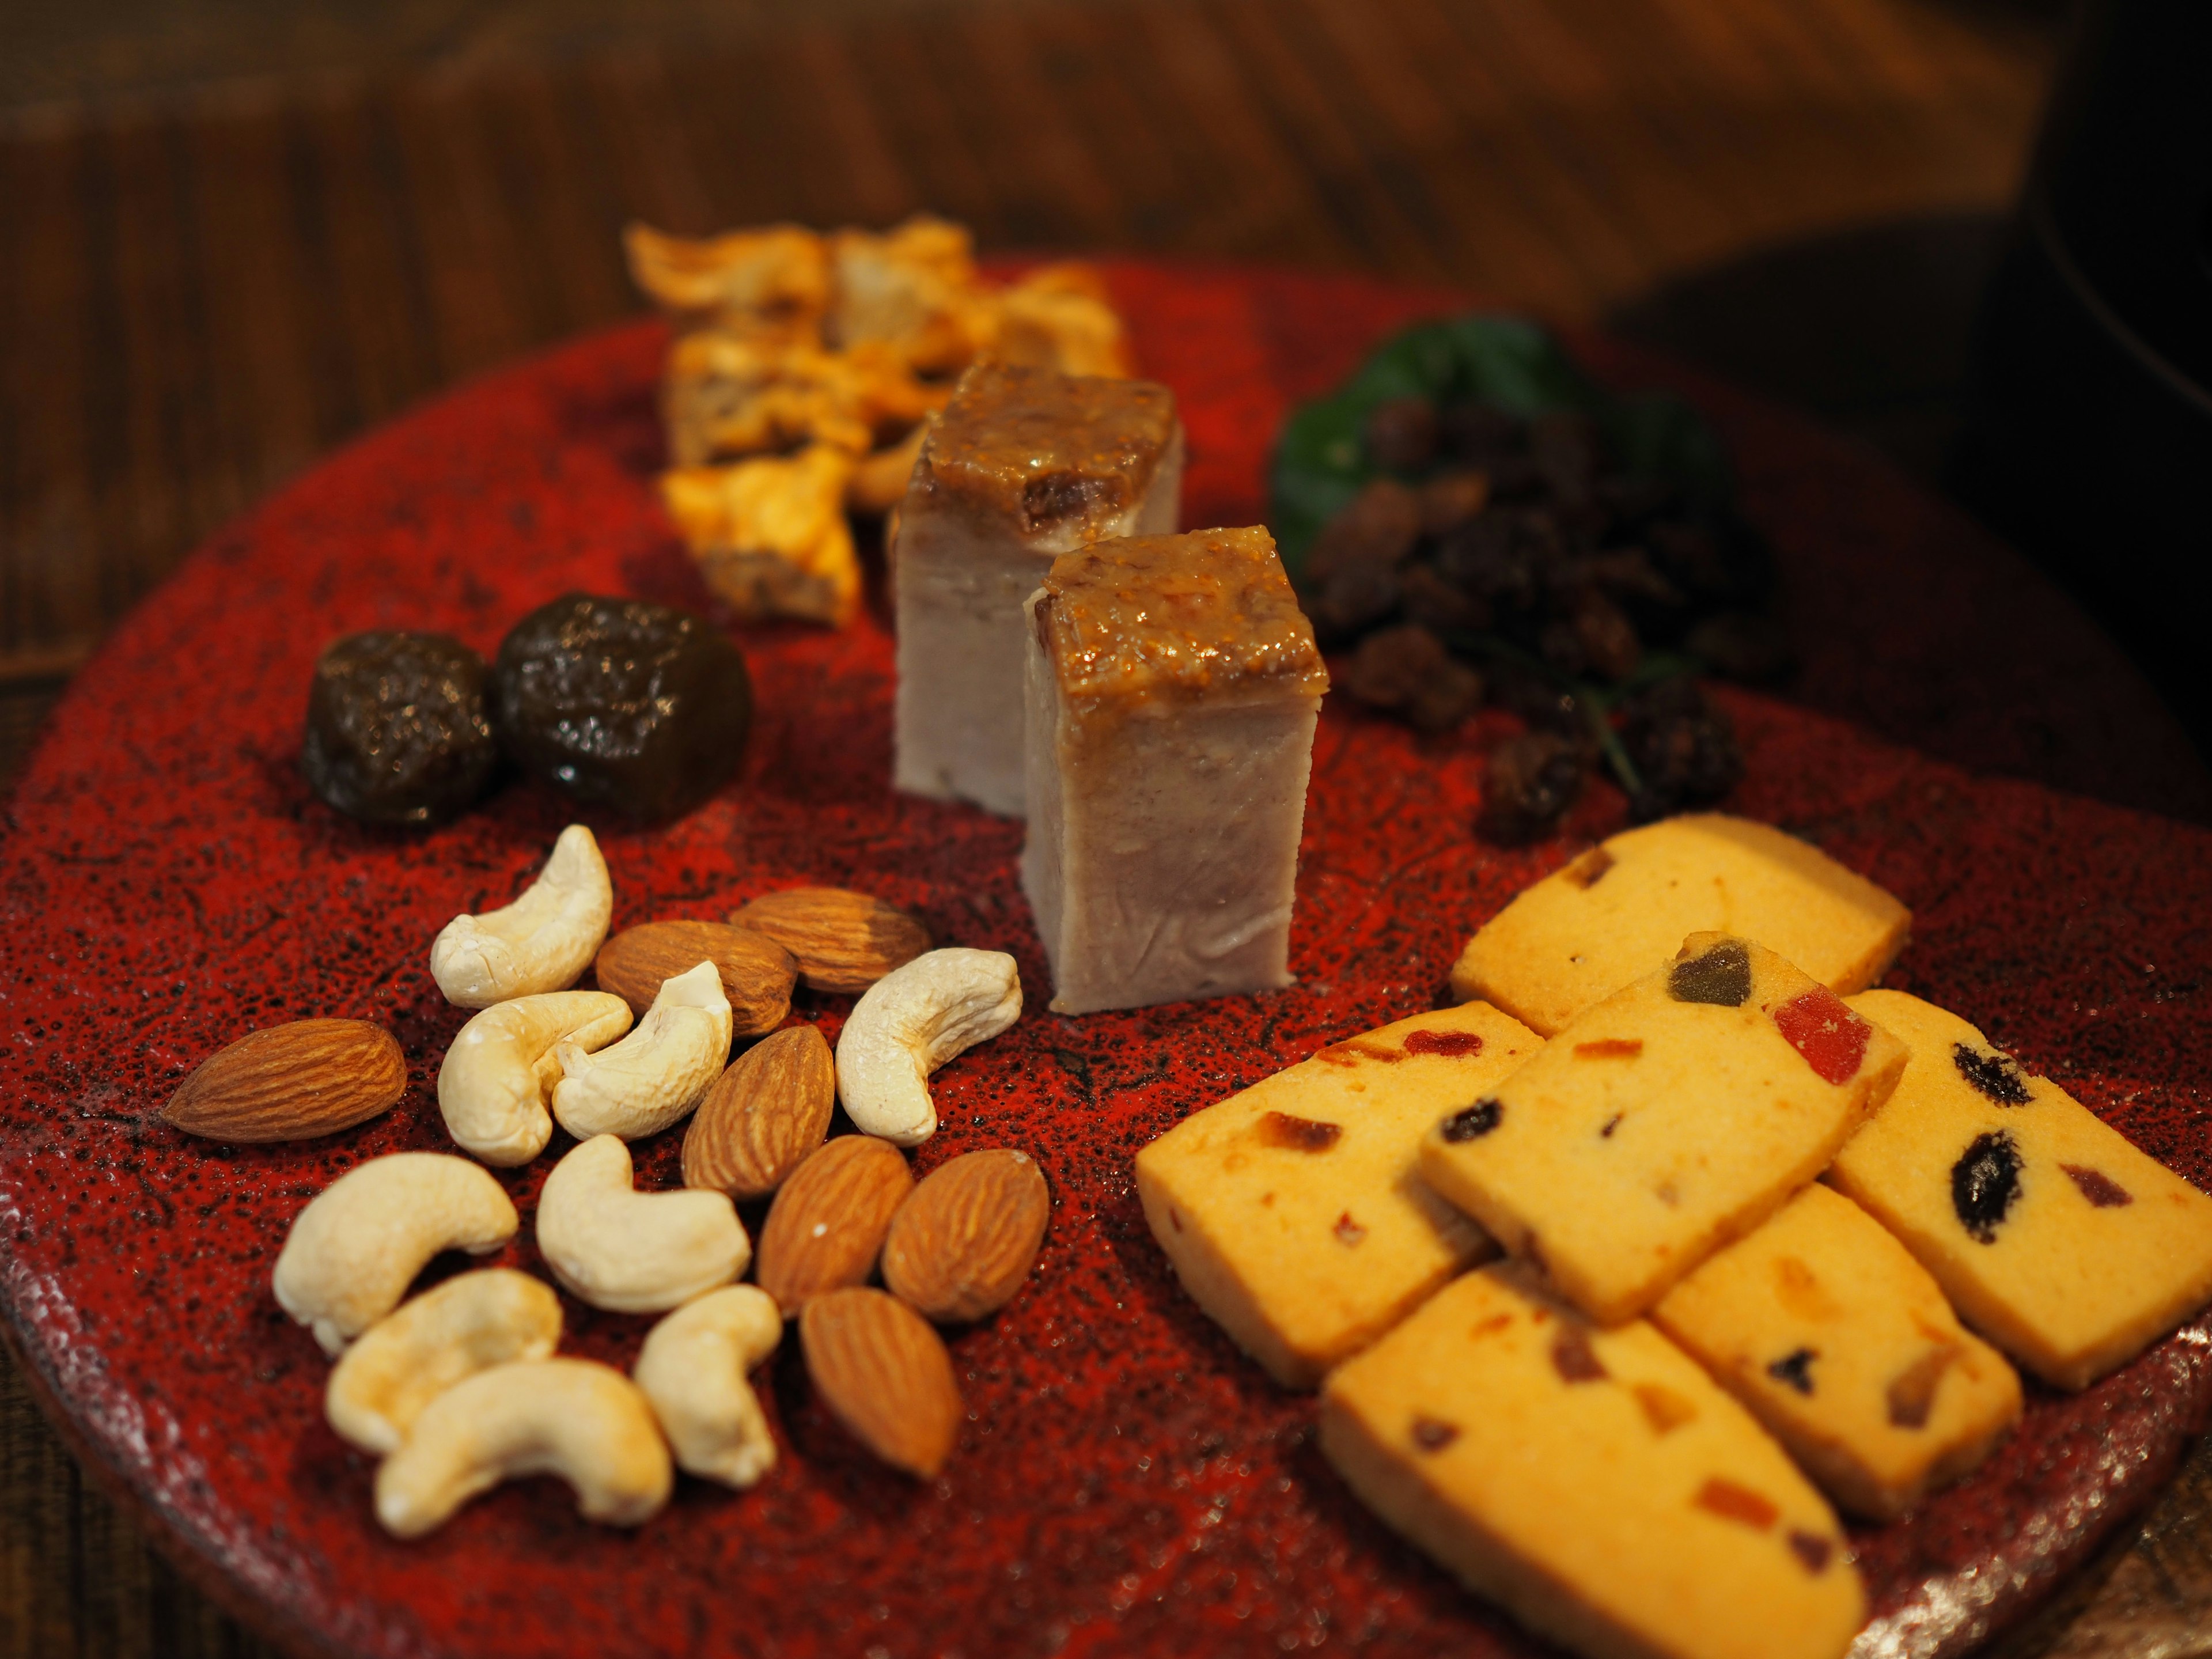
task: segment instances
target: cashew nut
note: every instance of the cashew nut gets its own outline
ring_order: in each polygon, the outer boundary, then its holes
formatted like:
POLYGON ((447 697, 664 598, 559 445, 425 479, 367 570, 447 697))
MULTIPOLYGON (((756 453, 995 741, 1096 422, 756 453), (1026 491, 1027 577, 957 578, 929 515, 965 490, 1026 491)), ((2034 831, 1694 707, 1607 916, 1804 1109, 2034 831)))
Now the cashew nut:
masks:
POLYGON ((471 1374, 508 1361, 546 1359, 556 1348, 562 1322, 559 1297, 550 1285, 514 1269, 495 1268, 464 1273, 408 1302, 367 1331, 342 1357, 331 1373, 325 1396, 326 1416, 335 1431, 353 1444, 380 1456, 398 1449, 412 1422, 434 1398, 471 1374))
POLYGON ((274 1269, 273 1285, 278 1304, 299 1322, 310 1326, 324 1350, 333 1356, 396 1307, 410 1284, 433 1256, 451 1247, 484 1255, 511 1239, 519 1226, 515 1208, 496 1180, 480 1165, 447 1153, 403 1152, 373 1159, 346 1173, 309 1202, 295 1219, 274 1269))
POLYGON ((480 915, 459 915, 441 931, 431 948, 431 974, 443 994, 456 1006, 481 1009, 513 998, 565 989, 575 982, 605 939, 613 910, 611 881, 594 838, 588 827, 574 823, 563 830, 538 880, 507 907, 480 915))
POLYGON ((623 999, 605 992, 568 991, 528 995, 496 1004, 473 1016, 455 1037, 440 1069, 438 1102, 449 1133, 456 1144, 485 1163, 497 1166, 520 1165, 537 1157, 549 1141, 553 1126, 545 1096, 562 1076, 555 1045, 566 1043, 585 1052, 599 1049, 629 1030, 632 1016, 623 999))
POLYGON ((566 1075, 552 1090, 552 1111, 563 1127, 580 1140, 607 1133, 634 1139, 658 1133, 694 1109, 728 1060, 732 1036, 732 1014, 717 965, 710 959, 663 981, 653 1002, 632 1033, 594 1056, 573 1042, 557 1044, 552 1052, 566 1075))
POLYGON ((842 1029, 835 1054, 838 1096, 853 1121, 863 1132, 910 1147, 927 1139, 937 1128, 937 1115, 927 1085, 929 1074, 956 1054, 1010 1028, 1021 1014, 1022 996, 1015 961, 1006 953, 950 947, 922 954, 879 980, 861 996, 842 1029))
POLYGON ((651 1401, 681 1469, 743 1490, 757 1483, 775 1463, 775 1447, 747 1375, 774 1351, 784 1321, 775 1298, 754 1285, 735 1285, 709 1293, 665 1316, 647 1335, 634 1370, 635 1379, 651 1401))
POLYGON ((632 1156, 620 1137, 605 1133, 581 1143, 558 1163, 544 1183, 535 1228, 539 1249, 561 1284, 592 1306, 619 1312, 646 1313, 671 1310, 739 1277, 750 1262, 752 1248, 729 1197, 719 1192, 693 1188, 643 1194, 634 1190, 632 1156))
POLYGON ((669 1453, 647 1398, 633 1382, 609 1366, 574 1358, 514 1361, 479 1371, 432 1399, 376 1475, 377 1517, 389 1532, 405 1539, 437 1528, 464 1504, 506 1479, 543 1474, 558 1474, 575 1490, 580 1513, 586 1519, 627 1526, 641 1524, 665 1504, 674 1480, 669 1453))

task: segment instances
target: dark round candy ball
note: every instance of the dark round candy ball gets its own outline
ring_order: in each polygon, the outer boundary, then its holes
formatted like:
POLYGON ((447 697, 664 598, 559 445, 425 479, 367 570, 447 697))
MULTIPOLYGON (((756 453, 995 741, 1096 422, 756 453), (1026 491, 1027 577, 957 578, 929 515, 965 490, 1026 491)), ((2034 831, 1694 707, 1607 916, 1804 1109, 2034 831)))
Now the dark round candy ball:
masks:
POLYGON ((501 741, 523 769, 562 788, 580 801, 608 804, 642 819, 672 817, 702 801, 735 774, 742 760, 751 715, 751 693, 744 660, 736 647, 701 617, 661 605, 577 593, 548 603, 520 621, 501 644, 495 666, 495 692, 501 741))
POLYGON ((467 808, 482 794, 497 763, 498 750, 486 709, 486 665, 469 647, 445 634, 377 630, 347 636, 327 647, 318 660, 310 690, 301 765, 310 786, 326 804, 361 822, 384 826, 422 826, 444 822, 467 808))

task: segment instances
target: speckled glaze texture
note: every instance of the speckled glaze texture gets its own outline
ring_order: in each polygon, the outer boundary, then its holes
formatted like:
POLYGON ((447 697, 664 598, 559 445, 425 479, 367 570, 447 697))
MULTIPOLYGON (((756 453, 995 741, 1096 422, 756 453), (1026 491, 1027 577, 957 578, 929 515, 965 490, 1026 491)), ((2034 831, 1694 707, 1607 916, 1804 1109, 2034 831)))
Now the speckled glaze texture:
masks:
MULTIPOLYGON (((1428 739, 1329 699, 1316 749, 1291 963, 1300 979, 1276 994, 1070 1018, 1044 1012, 1048 980, 1016 877, 1017 824, 893 795, 890 641, 878 617, 841 635, 803 628, 747 630, 760 712, 740 778, 693 814, 661 829, 595 814, 622 927, 665 916, 718 917, 749 896, 802 882, 858 886, 917 909, 942 943, 1006 949, 1018 961, 1030 1010, 1007 1035, 948 1064, 935 1081, 940 1133, 918 1152, 919 1170, 988 1145, 1034 1154, 1050 1178, 1053 1223, 1034 1279, 1006 1309, 950 1339, 969 1414, 945 1474, 917 1486, 872 1463, 813 1400, 788 1341, 767 1373, 764 1405, 784 1455, 759 1488, 737 1494, 686 1480, 665 1512, 633 1534, 584 1524, 548 1479, 502 1487, 432 1537, 400 1545, 376 1528, 370 1465, 325 1425, 319 1397, 329 1369, 271 1299, 269 1272, 305 1201, 362 1160, 443 1145, 435 1072, 465 1014, 439 997, 425 967, 434 932, 457 913, 504 902, 544 855, 573 809, 540 786, 509 782, 482 807, 427 834, 368 831, 309 794, 298 766, 311 667, 331 635, 363 628, 434 628, 487 653, 529 608, 574 587, 712 610, 655 501, 657 326, 626 328, 477 384, 353 447, 200 551, 106 646, 64 703, 13 804, 0 853, 0 1295, 33 1376, 75 1436, 181 1548, 272 1629, 349 1655, 1525 1655, 1533 1644, 1433 1570, 1347 1497, 1311 1443, 1310 1399, 1280 1393, 1180 1293, 1147 1233, 1131 1187, 1136 1148, 1196 1109, 1342 1036, 1435 1005, 1470 928, 1540 876, 1624 822, 1619 795, 1601 787, 1554 841, 1511 853, 1474 840, 1481 752, 1501 726, 1428 739), (338 1015, 386 1022, 410 1067, 401 1104, 376 1121, 298 1146, 227 1147, 187 1139, 155 1115, 202 1059, 252 1028, 287 1018, 338 1015)), ((2212 1183, 2212 835, 2018 783, 1969 775, 1772 701, 1730 694, 1748 778, 1733 808, 1782 824, 1899 894, 1917 913, 1914 941, 1889 981, 1959 1010, 2198 1184, 2212 1183)), ((2033 1394, 2019 1431, 1974 1478, 1910 1518, 1856 1537, 1877 1622, 1863 1644, 1872 1656, 1954 1653, 2019 1613, 2140 1503, 2197 1431, 2212 1383, 2206 1328, 2193 1325, 2087 1394, 2033 1394)), ((1191 439, 1186 520, 1253 522, 1266 446, 1285 407, 1441 298, 1348 283, 1122 267, 1113 273, 1142 363, 1177 393, 1191 439)), ((1893 515, 1926 517, 1917 498, 1849 454, 1733 428, 1752 501, 1786 542, 1842 534, 1816 514, 1790 519, 1789 470, 1859 465, 1893 515)), ((565 1350, 628 1365, 649 1322, 570 1306, 565 1350)), ((492 1261, 541 1273, 526 1218, 564 1138, 522 1170, 496 1172, 526 1213, 522 1238, 492 1261)), ((680 1128, 639 1145, 640 1184, 679 1182, 680 1128)), ((801 998, 832 1036, 849 1001, 801 998)))

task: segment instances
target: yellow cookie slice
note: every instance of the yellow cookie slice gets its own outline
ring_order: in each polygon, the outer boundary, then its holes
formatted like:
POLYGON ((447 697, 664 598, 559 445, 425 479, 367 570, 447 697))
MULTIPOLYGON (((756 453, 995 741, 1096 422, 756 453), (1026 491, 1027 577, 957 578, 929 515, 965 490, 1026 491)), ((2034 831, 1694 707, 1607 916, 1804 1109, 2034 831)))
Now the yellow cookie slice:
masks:
POLYGON ((1817 1183, 1805 1188, 1761 1228, 1717 1254, 1675 1286, 1654 1309, 1652 1320, 1747 1406, 1838 1504, 1856 1513, 1885 1520, 1907 1510, 1924 1492, 1971 1470, 2017 1419, 2023 1401, 2018 1376, 1993 1348, 1962 1328, 1934 1279, 1879 1223, 1843 1195, 1817 1183))
POLYGON ((1713 930, 1751 939, 1779 954, 1838 995, 1874 985, 1905 943, 1911 915, 1895 897, 1807 843, 1764 823, 1709 813, 1676 817, 1618 834, 1521 893, 1471 939, 1451 974, 1455 997, 1488 1000, 1547 1036, 1558 1033, 1582 1012, 1664 963, 1686 934, 1713 930))
POLYGON ((1431 1192, 1414 1171, 1420 1139, 1438 1117, 1483 1096, 1540 1046, 1531 1031, 1486 1004, 1472 1003, 1400 1021, 1333 1047, 1190 1117, 1140 1151, 1134 1164, 1138 1190, 1150 1227, 1193 1298, 1281 1383, 1310 1389, 1328 1368, 1380 1335, 1448 1279, 1496 1249, 1474 1224, 1431 1192))
POLYGON ((1932 1274, 1965 1319, 2039 1376, 2060 1388, 2080 1389, 2118 1366, 2212 1298, 2212 1200, 2145 1154, 2053 1083, 2027 1074, 1965 1019, 1901 992, 1870 991, 1851 999, 1851 1006, 1908 1044, 1912 1057, 1888 1103, 1839 1153, 1829 1179, 1895 1234, 1932 1274))
POLYGON ((1322 1394, 1319 1443, 1323 1454, 1369 1507, 1472 1589, 1499 1602, 1534 1631, 1593 1659, 1833 1659, 1845 1652, 1864 1618, 1864 1596, 1831 1510, 1747 1412, 1647 1322, 1599 1329, 1541 1292, 1524 1265, 1498 1264, 1462 1276, 1400 1327, 1331 1375, 1322 1394))
POLYGON ((1555 1288, 1592 1317, 1608 1323, 1640 1315, 1714 1249, 1753 1229, 1826 1168, 1835 1152, 1889 1092, 1905 1064, 1905 1048, 1786 961, 1748 940, 1709 933, 1691 936, 1676 960, 1588 1010, 1489 1095, 1439 1121, 1421 1145, 1421 1170, 1432 1187, 1476 1218, 1510 1254, 1537 1259, 1555 1288))

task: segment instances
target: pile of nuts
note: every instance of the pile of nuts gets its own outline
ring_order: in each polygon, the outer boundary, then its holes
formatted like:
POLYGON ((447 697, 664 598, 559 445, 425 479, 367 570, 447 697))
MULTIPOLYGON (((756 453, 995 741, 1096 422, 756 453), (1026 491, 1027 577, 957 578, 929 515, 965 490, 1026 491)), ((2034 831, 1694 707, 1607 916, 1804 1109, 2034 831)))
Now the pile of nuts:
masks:
MULTIPOLYGON (((1025 1153, 995 1148, 951 1159, 917 1184, 903 1153, 937 1127, 927 1079, 938 1065, 1014 1024, 1022 998, 1012 957, 936 948, 918 920, 869 896, 821 887, 769 894, 716 922, 657 921, 609 938, 612 885, 591 831, 571 825, 532 887, 504 909, 454 918, 432 945, 431 973, 450 1002, 478 1010, 450 1045, 437 1080, 441 1115, 464 1157, 419 1151, 374 1158, 340 1177, 301 1211, 273 1271, 276 1299, 333 1356, 325 1415, 342 1438, 382 1458, 374 1487, 379 1521, 401 1538, 433 1531, 469 1499, 508 1477, 552 1472, 568 1480, 586 1518, 629 1526, 658 1512, 679 1468, 742 1490, 773 1468, 776 1450, 748 1379, 796 1317, 810 1379, 831 1414, 872 1453, 910 1475, 933 1477, 952 1451, 962 1407, 949 1354, 934 1327, 981 1319, 1010 1299, 1033 1267, 1050 1214, 1045 1177, 1025 1153), (516 1207, 485 1167, 526 1164, 545 1150, 556 1121, 578 1139, 545 1178, 534 1218, 538 1248, 562 1289, 600 1310, 659 1316, 630 1373, 557 1352, 563 1317, 555 1289, 513 1268, 469 1271, 403 1302, 416 1275, 442 1251, 495 1252, 519 1231, 516 1207), (686 1118, 681 1191, 638 1192, 629 1145, 686 1118), (860 994, 832 1051, 818 1028, 783 1024, 798 984, 860 994), (773 1196, 756 1254, 735 1203, 773 1196), (860 1133, 828 1138, 837 1102, 860 1133), (568 989, 595 963, 599 990, 568 989), (730 1061, 732 1037, 761 1038, 730 1061)), ((331 1133, 388 1109, 404 1093, 406 1067, 391 1034, 367 1021, 306 1020, 253 1033, 210 1058, 177 1090, 163 1115, 185 1132, 226 1141, 288 1141, 331 1133)))

